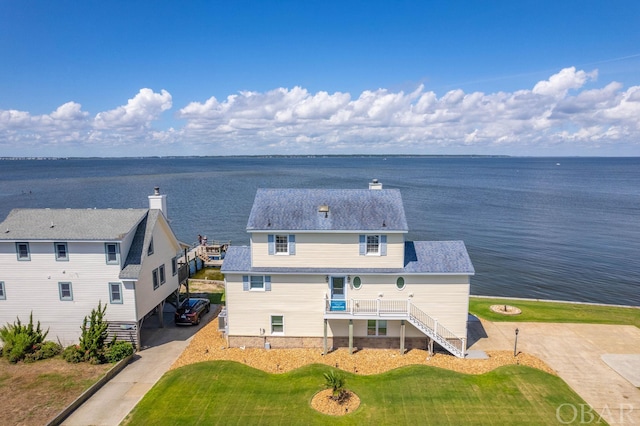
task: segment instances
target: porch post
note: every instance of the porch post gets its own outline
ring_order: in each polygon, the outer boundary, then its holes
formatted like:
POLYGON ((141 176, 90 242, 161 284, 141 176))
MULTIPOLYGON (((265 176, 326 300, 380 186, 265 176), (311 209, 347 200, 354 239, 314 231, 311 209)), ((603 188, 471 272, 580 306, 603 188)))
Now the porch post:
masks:
POLYGON ((353 352, 353 321, 351 318, 349 321, 349 354, 351 355, 353 352))
POLYGON ((400 339, 400 354, 403 355, 404 355, 405 351, 405 320, 401 320, 400 339))
POLYGON ((433 344, 434 340, 429 337, 428 338, 428 350, 429 356, 433 356, 434 355, 433 348, 433 344))
POLYGON ((165 301, 164 300, 160 302, 159 307, 158 316, 159 314, 159 326, 160 328, 164 328, 164 317, 163 313, 165 301))
POLYGON ((144 320, 144 316, 143 318, 138 321, 137 320, 136 333, 136 343, 135 341, 136 346, 136 350, 138 351, 142 350, 141 339, 141 331, 144 320))
POLYGON ((328 352, 328 320, 326 319, 324 319, 324 328, 323 347, 323 355, 326 355, 328 352))

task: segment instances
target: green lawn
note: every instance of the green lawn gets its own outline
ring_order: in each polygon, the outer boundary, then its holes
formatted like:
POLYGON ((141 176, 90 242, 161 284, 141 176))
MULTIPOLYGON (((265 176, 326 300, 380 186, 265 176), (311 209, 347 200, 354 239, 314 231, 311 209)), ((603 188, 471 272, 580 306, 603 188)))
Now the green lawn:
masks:
MULTIPOLYGON (((227 361, 212 361, 190 365, 167 373, 146 395, 123 423, 130 425, 205 425, 342 424, 402 425, 413 424, 495 425, 528 424, 533 425, 558 424, 557 409, 573 404, 579 409, 584 402, 561 379, 538 370, 522 366, 506 366, 482 375, 468 375, 426 366, 411 366, 372 376, 361 376, 345 373, 347 388, 357 393, 361 400, 360 408, 347 416, 334 417, 321 414, 310 408, 310 401, 314 394, 323 388, 323 374, 332 368, 315 364, 284 374, 272 375, 241 364, 227 361)), ((572 412, 568 409, 565 417, 560 420, 571 420, 572 412)))
POLYGON ((469 308, 470 313, 482 318, 492 321, 544 322, 567 323, 621 324, 634 325, 640 328, 640 309, 592 305, 525 300, 496 299, 471 297, 469 308), (488 307, 496 305, 505 304, 520 308, 522 313, 514 316, 504 315, 492 312, 488 307))

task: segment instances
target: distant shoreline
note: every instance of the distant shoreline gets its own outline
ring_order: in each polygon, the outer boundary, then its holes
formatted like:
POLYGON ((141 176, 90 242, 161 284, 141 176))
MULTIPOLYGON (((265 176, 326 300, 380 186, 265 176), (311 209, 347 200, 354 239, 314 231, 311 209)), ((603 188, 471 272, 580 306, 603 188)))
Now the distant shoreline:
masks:
POLYGON ((283 154, 278 155, 231 155, 209 156, 136 156, 114 157, 101 157, 97 156, 87 157, 30 157, 10 156, 0 157, 0 161, 25 161, 23 160, 38 161, 69 160, 106 160, 141 159, 190 159, 227 158, 386 158, 453 158, 457 159, 464 158, 553 158, 557 159, 570 158, 640 158, 637 156, 624 156, 620 157, 612 156, 523 156, 501 155, 482 155, 478 154, 458 155, 449 155, 445 154, 439 155, 406 154, 316 154, 312 155, 296 154, 289 155, 283 154))

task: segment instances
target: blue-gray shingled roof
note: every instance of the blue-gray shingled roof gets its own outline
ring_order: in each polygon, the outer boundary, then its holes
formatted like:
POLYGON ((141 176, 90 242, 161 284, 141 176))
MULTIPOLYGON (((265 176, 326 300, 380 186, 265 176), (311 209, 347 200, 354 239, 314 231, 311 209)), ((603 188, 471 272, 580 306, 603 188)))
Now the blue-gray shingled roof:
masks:
POLYGON ((144 220, 139 223, 133 238, 131 246, 123 268, 119 274, 119 278, 124 279, 136 279, 139 277, 141 269, 143 256, 145 248, 149 246, 153 231, 159 216, 160 212, 159 210, 149 210, 147 215, 144 220))
POLYGON ((311 268, 297 267, 293 268, 277 267, 272 268, 264 267, 251 267, 251 256, 250 247, 244 246, 237 247, 231 246, 227 252, 222 267, 222 273, 248 273, 273 274, 277 273, 290 274, 298 273, 303 274, 429 274, 450 274, 473 275, 475 272, 463 241, 407 241, 405 245, 405 259, 403 268, 311 268))
POLYGON ((64 241, 77 240, 93 240, 116 241, 122 238, 136 226, 148 211, 147 209, 13 209, 0 225, 0 240, 60 240, 64 241))
POLYGON ((365 231, 407 232, 408 228, 401 196, 399 189, 383 189, 379 190, 361 189, 258 189, 247 225, 247 232, 273 230, 296 231, 365 231), (328 206, 328 213, 318 211, 322 205, 328 206))

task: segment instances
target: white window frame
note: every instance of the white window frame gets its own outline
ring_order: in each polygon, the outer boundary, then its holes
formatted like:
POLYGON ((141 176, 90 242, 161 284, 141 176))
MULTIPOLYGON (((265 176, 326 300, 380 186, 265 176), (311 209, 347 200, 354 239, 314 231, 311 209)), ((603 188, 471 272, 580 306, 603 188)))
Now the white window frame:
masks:
POLYGON ((105 254, 106 264, 113 265, 119 265, 120 263, 120 255, 119 244, 117 243, 105 243, 105 254), (109 249, 110 245, 115 247, 115 252, 111 253, 109 249), (110 257, 112 254, 115 258, 111 261, 110 257))
POLYGON ((296 254, 296 250, 295 243, 296 241, 295 234, 267 234, 267 245, 268 255, 292 256, 296 254))
POLYGON ((271 315, 270 316, 270 327, 271 335, 283 335, 285 334, 284 329, 284 315, 280 314, 273 314, 271 315), (274 318, 279 318, 281 319, 280 323, 274 323, 274 318), (283 329, 280 331, 276 331, 274 330, 274 326, 280 327, 283 329))
POLYGON ((122 282, 110 282, 108 287, 109 291, 109 295, 110 303, 113 304, 123 304, 122 282), (116 285, 117 287, 117 292, 120 298, 116 299, 113 296, 114 292, 113 290, 116 285))
POLYGON ((362 280, 360 276, 356 276, 351 280, 352 282, 352 288, 356 290, 360 290, 362 287, 362 280), (356 283, 357 282, 360 284, 356 285, 356 283))
POLYGON ((275 251, 275 255, 289 255, 289 234, 275 234, 274 237, 275 251))
POLYGON ((54 248, 56 261, 69 261, 69 259, 68 244, 64 242, 54 242, 54 248), (64 248, 64 256, 61 256, 60 249, 59 251, 59 246, 65 247, 64 248))
POLYGON ((404 277, 400 276, 401 277, 397 277, 396 282, 396 290, 399 291, 403 291, 406 287, 406 281, 404 277), (399 286, 400 280, 402 280, 402 286, 399 286))
POLYGON ((386 320, 367 320, 367 337, 387 337, 388 335, 388 321, 386 320), (370 321, 375 321, 375 334, 370 334, 369 332, 372 328, 369 324, 370 321), (384 323, 384 327, 380 327, 380 323, 384 323), (384 330, 384 334, 380 334, 380 330, 384 330))
POLYGON ((153 255, 154 251, 154 244, 153 237, 151 237, 148 248, 147 253, 148 257, 149 256, 153 255))
POLYGON ((58 282, 59 295, 60 301, 73 301, 73 294, 72 283, 70 282, 58 282), (68 285, 68 291, 69 295, 67 296, 63 296, 63 287, 64 285, 68 285))
POLYGON ((0 281, 0 300, 6 300, 6 290, 5 283, 4 281, 0 281))
POLYGON ((379 234, 368 234, 364 237, 366 238, 365 245, 365 255, 370 256, 380 256, 380 242, 381 238, 379 234), (375 242, 369 239, 375 239, 375 242), (375 250, 372 249, 375 248, 375 250))
POLYGON ((249 291, 265 291, 265 280, 264 276, 260 275, 252 275, 250 276, 249 277, 249 291), (259 287, 258 285, 254 286, 254 279, 256 279, 256 284, 258 284, 258 279, 260 280, 259 287))
POLYGON ((16 250, 17 260, 20 261, 29 261, 31 260, 30 253, 30 247, 28 242, 16 242, 16 250), (24 246, 26 249, 26 255, 21 257, 21 253, 20 246, 24 246))

